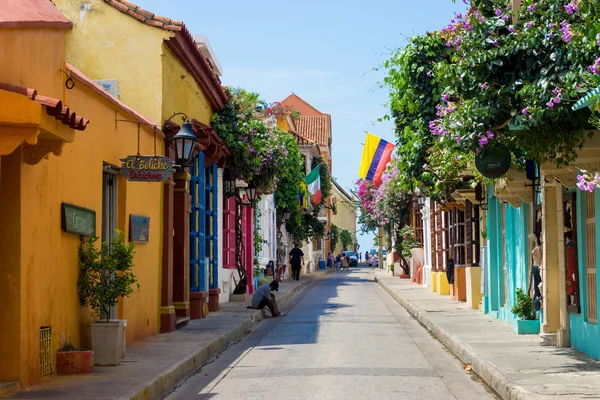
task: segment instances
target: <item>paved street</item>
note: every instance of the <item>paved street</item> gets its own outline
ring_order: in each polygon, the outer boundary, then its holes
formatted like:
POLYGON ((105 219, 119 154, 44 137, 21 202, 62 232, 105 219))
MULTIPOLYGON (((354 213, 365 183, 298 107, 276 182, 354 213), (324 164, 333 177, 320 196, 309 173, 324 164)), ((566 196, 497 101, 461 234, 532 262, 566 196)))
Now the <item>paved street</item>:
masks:
POLYGON ((463 370, 462 364, 429 335, 408 313, 373 281, 370 268, 355 268, 348 272, 337 272, 321 279, 313 286, 296 297, 284 310, 287 315, 282 318, 268 319, 262 322, 240 342, 231 347, 212 363, 206 366, 168 396, 167 400, 226 399, 370 399, 492 399, 497 398, 473 376, 463 370))

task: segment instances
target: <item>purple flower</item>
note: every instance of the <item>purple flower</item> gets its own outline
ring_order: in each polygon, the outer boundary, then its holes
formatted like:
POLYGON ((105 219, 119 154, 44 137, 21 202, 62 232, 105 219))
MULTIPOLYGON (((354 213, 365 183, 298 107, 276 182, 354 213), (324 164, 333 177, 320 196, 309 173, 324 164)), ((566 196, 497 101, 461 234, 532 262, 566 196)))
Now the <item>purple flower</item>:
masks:
POLYGON ((441 99, 445 102, 449 101, 448 100, 448 96, 449 98, 448 94, 445 94, 445 93, 441 95, 441 99))
POLYGON ((567 14, 573 14, 574 10, 573 11, 573 7, 570 3, 564 6, 564 7, 567 14))
POLYGON ((561 103, 561 99, 560 96, 557 96, 553 98, 553 102, 556 104, 557 104, 561 103))
POLYGON ((495 11, 495 15, 498 16, 500 16, 502 14, 502 10, 499 8, 495 11))
POLYGON ((485 22, 485 18, 483 16, 479 15, 478 14, 477 20, 478 18, 478 21, 482 23, 485 22))
POLYGON ((508 21, 509 18, 508 15, 504 15, 500 18, 505 22, 508 21))
POLYGON ((546 103, 546 106, 550 108, 553 108, 554 106, 554 102, 552 101, 550 101, 546 103))
POLYGON ((487 137, 483 136, 479 139, 479 147, 482 148, 488 144, 488 141, 487 137))
POLYGON ((508 28, 508 30, 512 33, 516 32, 515 31, 515 29, 513 25, 510 25, 508 28))
POLYGON ((495 46, 498 47, 499 45, 498 41, 496 40, 495 40, 491 43, 495 46))
POLYGON ((554 35, 552 33, 548 33, 547 36, 549 39, 552 39, 554 35))
POLYGON ((562 39, 567 43, 569 43, 572 41, 572 37, 573 33, 571 30, 570 24, 569 24, 565 22, 561 22, 560 24, 561 26, 560 31, 562 39))
POLYGON ((528 11, 533 12, 536 10, 537 5, 538 4, 534 3, 532 4, 528 7, 528 11))
POLYGON ((527 108, 523 108, 522 110, 522 114, 524 115, 528 114, 528 110, 527 108))
POLYGON ((461 145, 461 138, 459 135, 456 139, 458 145, 461 145))
POLYGON ((556 28, 555 27, 555 24, 551 23, 550 25, 549 23, 549 28, 552 29, 556 28))
POLYGON ((532 22, 527 22, 526 26, 527 28, 531 28, 532 26, 532 22))
POLYGON ((596 43, 599 47, 600 46, 600 33, 596 35, 596 43))
POLYGON ((432 72, 430 71, 429 71, 426 73, 427 77, 431 77, 432 76, 432 72))
POLYGON ((552 91, 553 94, 558 95, 560 93, 558 89, 559 88, 554 88, 552 91))
POLYGON ((494 138, 494 135, 492 131, 488 130, 486 133, 486 135, 487 139, 491 139, 494 138))
POLYGON ((484 90, 488 88, 489 87, 487 83, 488 82, 481 84, 482 89, 484 89, 484 90))
POLYGON ((589 68, 592 73, 596 75, 600 75, 600 70, 599 72, 598 65, 596 64, 592 65, 589 68))

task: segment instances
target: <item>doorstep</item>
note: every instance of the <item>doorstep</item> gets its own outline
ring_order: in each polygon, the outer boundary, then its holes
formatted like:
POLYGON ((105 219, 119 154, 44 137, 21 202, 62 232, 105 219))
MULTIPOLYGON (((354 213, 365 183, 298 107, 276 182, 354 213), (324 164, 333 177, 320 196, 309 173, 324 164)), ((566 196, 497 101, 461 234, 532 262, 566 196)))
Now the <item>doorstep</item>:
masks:
MULTIPOLYGON (((221 303, 221 311, 210 313, 203 319, 189 321, 186 326, 173 332, 157 334, 127 346, 127 358, 122 359, 121 365, 112 367, 102 367, 96 366, 93 373, 74 376, 53 376, 30 388, 8 395, 2 398, 27 400, 40 399, 75 399, 98 400, 114 399, 125 400, 159 399, 185 378, 191 375, 218 354, 244 335, 266 316, 264 311, 247 309, 244 302, 221 303)), ((317 278, 333 271, 329 270, 306 275, 299 282, 287 281, 281 283, 277 297, 278 303, 283 305, 289 302, 295 294, 309 285, 317 278)))

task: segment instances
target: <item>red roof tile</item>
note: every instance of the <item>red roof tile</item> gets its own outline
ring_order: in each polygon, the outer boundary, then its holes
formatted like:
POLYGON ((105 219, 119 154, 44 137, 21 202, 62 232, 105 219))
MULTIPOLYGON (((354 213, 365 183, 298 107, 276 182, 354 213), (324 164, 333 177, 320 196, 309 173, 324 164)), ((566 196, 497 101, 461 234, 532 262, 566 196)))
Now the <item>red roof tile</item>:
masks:
POLYGON ((0 0, 0 28, 42 28, 65 29, 72 29, 72 23, 48 0, 0 0))
POLYGON ((20 87, 5 83, 0 82, 0 90, 3 90, 23 95, 44 106, 47 114, 54 117, 65 125, 69 126, 70 128, 82 131, 86 129, 89 121, 81 116, 77 116, 75 112, 63 105, 61 100, 49 97, 38 95, 35 89, 20 87))
POLYGON ((180 31, 183 27, 183 21, 173 20, 165 17, 157 16, 149 11, 145 10, 134 4, 124 0, 103 0, 108 4, 124 13, 129 15, 137 19, 142 22, 152 26, 172 31, 180 31))
POLYGON ((296 131, 299 136, 312 141, 321 146, 328 147, 331 136, 331 117, 328 113, 320 116, 300 116, 296 122, 296 131))

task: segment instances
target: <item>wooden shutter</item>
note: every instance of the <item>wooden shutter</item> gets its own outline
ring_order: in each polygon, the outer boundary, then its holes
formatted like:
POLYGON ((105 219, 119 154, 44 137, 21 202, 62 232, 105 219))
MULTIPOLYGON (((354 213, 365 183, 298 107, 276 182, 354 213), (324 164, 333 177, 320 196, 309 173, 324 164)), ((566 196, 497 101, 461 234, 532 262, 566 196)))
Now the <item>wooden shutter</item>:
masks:
POLYGON ((597 293, 596 270, 596 238, 594 192, 586 192, 585 196, 586 214, 586 276, 587 298, 587 317, 589 322, 597 322, 597 293))

